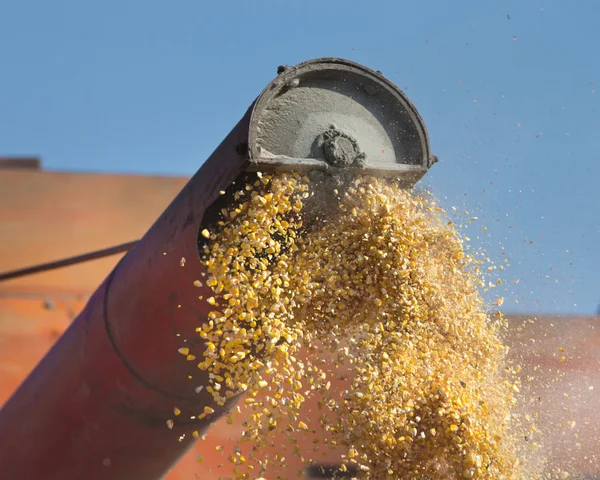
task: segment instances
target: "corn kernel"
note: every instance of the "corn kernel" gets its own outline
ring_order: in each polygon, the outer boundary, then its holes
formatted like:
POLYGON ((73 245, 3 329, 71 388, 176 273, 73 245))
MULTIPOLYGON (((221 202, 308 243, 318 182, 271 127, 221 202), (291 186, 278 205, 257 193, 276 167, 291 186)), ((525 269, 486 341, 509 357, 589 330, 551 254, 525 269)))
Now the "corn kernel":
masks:
MULTIPOLYGON (((242 438, 258 450, 269 445, 271 432, 309 431, 301 407, 313 394, 319 399, 320 423, 327 436, 323 443, 343 449, 342 465, 349 461, 370 479, 411 477, 440 478, 426 451, 435 451, 439 461, 452 469, 445 478, 519 479, 522 466, 514 461, 517 455, 516 436, 505 420, 512 415, 518 367, 503 369, 506 350, 499 335, 500 311, 491 322, 478 291, 487 284, 481 275, 484 261, 473 256, 443 212, 433 201, 398 188, 393 182, 360 175, 334 191, 336 211, 323 220, 311 210, 312 194, 310 180, 296 173, 259 175, 237 190, 234 204, 224 210, 209 244, 204 245, 200 256, 207 273, 206 284, 215 294, 206 301, 219 307, 197 331, 205 343, 204 359, 197 367, 207 372, 211 381, 206 388, 218 406, 239 392, 247 392, 242 408, 248 415, 242 438), (340 398, 321 356, 333 353, 334 365, 349 394, 340 398), (305 346, 312 354, 310 362, 299 360, 297 351, 305 346)), ((236 466, 236 479, 258 477, 242 470, 239 453, 229 457, 236 466)), ((258 460, 261 476, 269 463, 284 463, 281 451, 272 460, 258 460)), ((305 459, 295 439, 290 437, 293 454, 305 459)), ((502 285, 498 279, 489 286, 502 285)))

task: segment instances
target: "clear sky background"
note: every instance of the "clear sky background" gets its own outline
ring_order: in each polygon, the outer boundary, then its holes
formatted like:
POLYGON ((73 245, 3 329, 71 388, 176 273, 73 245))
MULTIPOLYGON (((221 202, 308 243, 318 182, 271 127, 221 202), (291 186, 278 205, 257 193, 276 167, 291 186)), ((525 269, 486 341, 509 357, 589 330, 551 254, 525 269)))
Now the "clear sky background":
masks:
POLYGON ((41 155, 46 169, 191 175, 237 122, 257 94, 274 77, 278 64, 294 64, 314 57, 341 56, 381 71, 404 90, 420 111, 429 130, 433 152, 441 158, 424 180, 446 207, 455 206, 480 219, 470 224, 468 234, 476 248, 486 247, 492 260, 510 259, 499 294, 507 295, 506 309, 513 312, 594 313, 600 298, 600 190, 600 37, 600 2, 596 0, 425 1, 287 0, 186 1, 128 0, 0 0, 0 155, 41 155))

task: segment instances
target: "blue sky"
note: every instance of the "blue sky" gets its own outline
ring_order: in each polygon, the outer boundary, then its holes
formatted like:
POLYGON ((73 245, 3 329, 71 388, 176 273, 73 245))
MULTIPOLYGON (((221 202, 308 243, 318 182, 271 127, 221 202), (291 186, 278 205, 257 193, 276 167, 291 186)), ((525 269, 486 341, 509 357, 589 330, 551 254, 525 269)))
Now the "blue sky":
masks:
POLYGON ((480 219, 468 228, 474 247, 487 247, 490 258, 512 264, 504 274, 507 310, 515 312, 593 313, 600 299, 600 220, 598 216, 600 168, 600 69, 597 24, 600 19, 600 3, 594 0, 446 1, 409 2, 397 1, 201 1, 109 0, 86 2, 79 0, 4 0, 0 5, 0 154, 40 154, 47 169, 176 174, 192 174, 234 125, 251 102, 275 74, 276 66, 324 56, 341 56, 381 71, 405 91, 420 111, 429 129, 433 151, 441 160, 424 180, 446 207, 455 206, 480 219))

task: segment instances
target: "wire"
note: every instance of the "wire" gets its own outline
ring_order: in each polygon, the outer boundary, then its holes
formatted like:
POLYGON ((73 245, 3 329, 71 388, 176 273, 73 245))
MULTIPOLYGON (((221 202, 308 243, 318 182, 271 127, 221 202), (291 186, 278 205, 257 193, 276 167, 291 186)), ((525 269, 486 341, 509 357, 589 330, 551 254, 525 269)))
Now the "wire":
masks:
POLYGON ((126 243, 76 256, 63 259, 43 264, 28 267, 3 273, 0 273, 0 282, 42 272, 52 270, 69 266, 129 251, 134 246, 138 243, 138 240, 126 243))

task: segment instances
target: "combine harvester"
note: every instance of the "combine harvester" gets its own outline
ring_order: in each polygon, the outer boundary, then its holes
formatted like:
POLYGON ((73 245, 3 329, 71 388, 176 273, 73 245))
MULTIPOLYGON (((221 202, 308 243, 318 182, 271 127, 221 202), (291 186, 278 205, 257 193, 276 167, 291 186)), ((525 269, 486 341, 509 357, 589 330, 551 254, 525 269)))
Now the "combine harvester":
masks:
POLYGON ((207 373, 199 371, 192 362, 181 362, 179 335, 201 342, 194 329, 208 316, 211 306, 198 300, 198 294, 212 295, 208 287, 197 288, 192 284, 205 271, 199 260, 198 237, 228 195, 221 195, 245 172, 296 170, 321 178, 359 172, 395 177, 408 188, 413 186, 437 160, 430 152, 426 128, 416 109, 400 90, 380 74, 352 62, 334 58, 312 60, 290 68, 279 67, 277 76, 264 90, 233 129, 144 236, 121 261, 98 288, 83 311, 0 411, 0 476, 3 480, 32 479, 61 480, 160 480, 193 443, 193 430, 204 431, 232 405, 218 407, 206 389, 196 394, 187 377, 194 374, 195 385, 208 383, 207 373), (206 407, 216 410, 209 420, 183 420, 206 407), (166 426, 176 403, 182 412, 170 431, 166 426))

